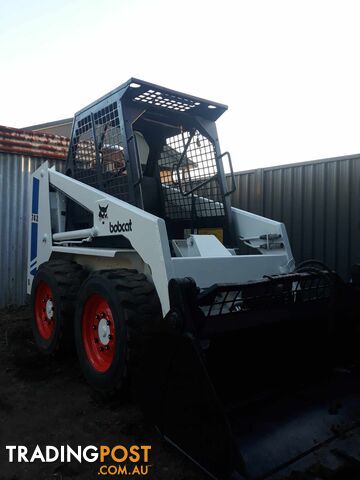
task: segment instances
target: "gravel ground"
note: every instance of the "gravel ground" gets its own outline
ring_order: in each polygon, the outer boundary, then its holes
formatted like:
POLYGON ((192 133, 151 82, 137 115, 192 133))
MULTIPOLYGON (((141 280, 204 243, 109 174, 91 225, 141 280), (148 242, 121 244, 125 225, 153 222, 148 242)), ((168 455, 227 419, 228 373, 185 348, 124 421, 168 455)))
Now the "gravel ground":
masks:
POLYGON ((204 475, 195 466, 162 440, 155 430, 144 423, 143 417, 137 408, 129 402, 121 404, 120 400, 105 403, 94 395, 83 379, 75 355, 70 355, 66 358, 58 359, 44 357, 38 353, 32 338, 28 308, 17 309, 15 311, 0 311, 0 442, 0 480, 89 480, 99 478, 119 478, 121 477, 98 476, 99 464, 71 462, 70 464, 50 463, 9 463, 5 445, 26 445, 30 451, 38 444, 59 446, 68 444, 72 447, 92 445, 151 445, 150 461, 151 467, 146 479, 186 480, 204 480, 204 475))

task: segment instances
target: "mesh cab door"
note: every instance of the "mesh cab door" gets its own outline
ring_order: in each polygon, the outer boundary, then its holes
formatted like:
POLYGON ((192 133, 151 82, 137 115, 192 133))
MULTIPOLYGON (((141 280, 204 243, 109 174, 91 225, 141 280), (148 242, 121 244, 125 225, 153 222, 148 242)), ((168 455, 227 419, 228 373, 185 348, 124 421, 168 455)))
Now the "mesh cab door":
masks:
POLYGON ((201 233, 201 229, 210 229, 227 230, 228 226, 224 201, 224 193, 221 188, 220 177, 220 171, 214 145, 211 140, 195 129, 191 131, 184 131, 174 136, 167 138, 160 155, 159 166, 165 209, 165 214, 172 236, 183 237, 188 230, 197 233, 201 233))

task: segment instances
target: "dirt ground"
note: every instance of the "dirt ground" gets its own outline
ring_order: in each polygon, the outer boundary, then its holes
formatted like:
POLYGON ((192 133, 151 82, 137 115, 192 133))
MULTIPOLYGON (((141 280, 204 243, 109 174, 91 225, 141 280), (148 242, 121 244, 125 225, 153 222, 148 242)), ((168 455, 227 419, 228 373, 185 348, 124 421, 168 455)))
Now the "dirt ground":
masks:
MULTIPOLYGON (((142 414, 130 401, 105 401, 96 396, 83 379, 75 354, 62 358, 47 358, 38 353, 32 337, 28 308, 0 312, 0 480, 84 480, 126 478, 122 476, 99 476, 99 462, 92 464, 73 461, 69 463, 9 463, 5 445, 26 445, 31 453, 36 445, 50 445, 59 446, 68 444, 73 448, 79 446, 98 445, 151 445, 149 474, 145 478, 151 480, 204 480, 208 478, 194 465, 164 441, 152 427, 145 424, 142 414)), ((283 478, 291 480, 325 479, 338 480, 360 480, 360 460, 355 466, 352 461, 350 469, 324 470, 331 456, 328 450, 314 457, 316 472, 321 468, 321 474, 308 475, 315 467, 308 468, 308 463, 300 461, 288 470, 283 478)), ((360 431, 359 427, 350 437, 339 440, 339 446, 346 452, 355 453, 359 459, 360 431)), ((141 478, 138 474, 131 478, 141 478)))
POLYGON ((76 461, 68 464, 52 463, 9 463, 5 445, 26 445, 30 451, 38 444, 42 446, 49 445, 59 446, 68 444, 72 447, 92 445, 151 445, 150 460, 151 469, 145 478, 163 480, 204 480, 205 476, 189 461, 162 440, 156 431, 145 424, 141 412, 130 403, 115 401, 105 403, 95 396, 82 377, 75 354, 65 359, 45 358, 37 352, 32 336, 28 308, 16 309, 18 310, 0 312, 0 472, 0 480, 90 480, 98 478, 121 478, 98 475, 99 463, 85 463, 80 464, 76 461))

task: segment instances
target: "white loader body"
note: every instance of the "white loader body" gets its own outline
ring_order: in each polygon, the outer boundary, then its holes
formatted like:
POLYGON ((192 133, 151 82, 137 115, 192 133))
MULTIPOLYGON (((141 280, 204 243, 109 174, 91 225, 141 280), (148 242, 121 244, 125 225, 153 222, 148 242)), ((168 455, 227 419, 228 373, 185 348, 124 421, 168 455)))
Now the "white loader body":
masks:
POLYGON ((234 255, 233 251, 226 249, 214 235, 192 235, 186 240, 173 240, 175 254, 172 258, 164 220, 145 211, 56 171, 45 163, 32 175, 31 217, 30 226, 28 276, 27 289, 30 294, 33 278, 39 266, 54 256, 69 257, 90 270, 124 267, 134 268, 143 273, 154 283, 165 315, 170 310, 168 284, 170 279, 189 277, 194 279, 198 287, 205 288, 217 283, 240 283, 261 278, 265 275, 272 275, 292 272, 294 263, 289 242, 284 224, 232 207, 233 220, 237 236, 247 245, 257 250, 260 255, 234 255), (93 227, 85 230, 65 231, 65 200, 66 196, 93 213, 93 227), (122 235, 131 242, 132 249, 102 248, 91 248, 92 240, 96 237, 108 236, 122 235))

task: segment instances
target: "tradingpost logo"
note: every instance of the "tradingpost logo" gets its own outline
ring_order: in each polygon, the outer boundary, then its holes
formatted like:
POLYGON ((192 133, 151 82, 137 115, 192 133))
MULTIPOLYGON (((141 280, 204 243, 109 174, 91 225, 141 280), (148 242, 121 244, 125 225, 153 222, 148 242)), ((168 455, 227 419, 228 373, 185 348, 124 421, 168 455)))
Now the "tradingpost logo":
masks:
POLYGON ((64 445, 59 447, 48 445, 42 448, 38 444, 32 452, 25 446, 17 446, 11 445, 5 447, 8 452, 8 461, 11 463, 15 462, 20 463, 52 463, 57 461, 63 463, 77 462, 80 463, 92 463, 99 462, 98 476, 131 476, 135 475, 144 476, 148 475, 151 467, 150 460, 151 445, 132 445, 128 447, 121 445, 112 446, 104 445, 97 446, 89 445, 85 447, 79 446, 73 448, 68 445, 64 445))

